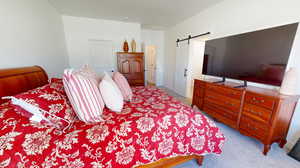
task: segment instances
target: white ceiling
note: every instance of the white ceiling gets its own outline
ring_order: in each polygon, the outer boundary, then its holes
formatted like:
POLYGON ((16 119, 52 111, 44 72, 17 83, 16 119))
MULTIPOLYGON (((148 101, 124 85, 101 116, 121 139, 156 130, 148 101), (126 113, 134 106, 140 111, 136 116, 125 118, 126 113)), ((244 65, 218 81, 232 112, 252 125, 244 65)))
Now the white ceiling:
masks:
POLYGON ((60 13, 66 15, 84 17, 96 18, 114 20, 124 21, 129 22, 136 22, 141 23, 143 27, 158 29, 160 28, 164 28, 175 25, 177 23, 200 12, 205 9, 223 0, 49 0, 52 5, 57 8, 60 13))

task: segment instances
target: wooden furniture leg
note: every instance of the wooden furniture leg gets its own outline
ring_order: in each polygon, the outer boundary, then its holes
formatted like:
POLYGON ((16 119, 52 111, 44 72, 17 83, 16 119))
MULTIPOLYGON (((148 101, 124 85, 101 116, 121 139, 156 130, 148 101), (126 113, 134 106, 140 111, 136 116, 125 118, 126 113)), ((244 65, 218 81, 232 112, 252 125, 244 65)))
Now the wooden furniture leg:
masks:
POLYGON ((279 143, 279 147, 282 148, 283 148, 286 143, 287 143, 286 139, 282 139, 279 143))
POLYGON ((204 157, 202 156, 198 158, 197 161, 198 165, 200 166, 204 165, 203 164, 204 157))
POLYGON ((264 147, 263 154, 266 155, 267 155, 267 154, 269 151, 271 146, 269 145, 271 144, 265 144, 264 147))

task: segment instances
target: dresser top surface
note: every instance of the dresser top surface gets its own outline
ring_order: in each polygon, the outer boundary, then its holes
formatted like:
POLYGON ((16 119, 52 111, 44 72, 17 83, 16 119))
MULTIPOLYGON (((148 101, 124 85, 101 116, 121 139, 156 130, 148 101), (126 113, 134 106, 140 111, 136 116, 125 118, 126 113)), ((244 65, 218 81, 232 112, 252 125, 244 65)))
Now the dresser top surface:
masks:
POLYGON ((213 79, 194 79, 196 80, 203 81, 207 83, 212 83, 216 84, 214 85, 222 86, 233 89, 250 92, 263 95, 265 96, 269 96, 278 98, 287 99, 294 99, 296 100, 300 98, 300 96, 298 95, 286 95, 280 94, 278 90, 277 89, 261 88, 263 87, 250 86, 248 85, 247 87, 239 88, 234 88, 237 86, 242 85, 239 83, 229 81, 225 81, 224 83, 213 83, 219 81, 221 80, 213 79))
POLYGON ((142 52, 117 52, 117 54, 127 54, 134 55, 139 54, 137 55, 144 54, 143 52, 142 52))

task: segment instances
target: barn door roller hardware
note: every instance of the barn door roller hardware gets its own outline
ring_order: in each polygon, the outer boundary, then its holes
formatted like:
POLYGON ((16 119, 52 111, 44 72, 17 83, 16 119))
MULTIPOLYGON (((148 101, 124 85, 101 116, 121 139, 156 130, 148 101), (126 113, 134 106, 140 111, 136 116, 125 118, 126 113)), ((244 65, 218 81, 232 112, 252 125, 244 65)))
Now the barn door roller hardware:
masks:
POLYGON ((177 46, 178 48, 178 43, 184 41, 188 40, 188 45, 190 42, 190 40, 196 38, 210 34, 210 32, 207 32, 202 34, 194 36, 189 35, 188 38, 182 39, 177 39, 176 44, 177 42, 177 46))

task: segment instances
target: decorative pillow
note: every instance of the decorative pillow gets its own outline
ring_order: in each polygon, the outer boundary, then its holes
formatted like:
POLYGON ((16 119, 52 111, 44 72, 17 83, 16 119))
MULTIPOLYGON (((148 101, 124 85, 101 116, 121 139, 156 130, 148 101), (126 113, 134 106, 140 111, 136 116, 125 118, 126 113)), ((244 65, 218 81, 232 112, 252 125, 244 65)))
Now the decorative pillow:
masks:
POLYGON ((85 65, 82 67, 81 68, 79 71, 79 73, 83 74, 81 75, 87 76, 96 80, 97 82, 97 87, 101 80, 101 78, 90 66, 86 64, 87 65, 85 65))
POLYGON ((84 69, 81 69, 77 71, 73 69, 68 69, 64 71, 63 81, 66 93, 68 97, 75 112, 80 120, 87 123, 93 123, 103 121, 102 117, 101 117, 104 106, 104 102, 103 101, 97 84, 97 80, 93 78, 89 72, 84 69))
POLYGON ((120 73, 118 72, 114 72, 113 75, 113 79, 117 85, 120 90, 123 97, 125 101, 131 101, 132 99, 133 93, 126 78, 120 73))
POLYGON ((31 121, 39 122, 43 124, 52 125, 58 128, 62 129, 66 129, 70 127, 76 119, 76 115, 69 104, 67 97, 59 92, 52 88, 50 83, 41 87, 10 97, 12 103, 15 107, 17 112, 26 117, 30 118, 31 121))
POLYGON ((121 112, 122 109, 124 104, 124 100, 122 95, 121 92, 118 87, 107 73, 106 72, 102 80, 99 85, 99 89, 100 91, 106 106, 111 110, 117 112, 121 112))

